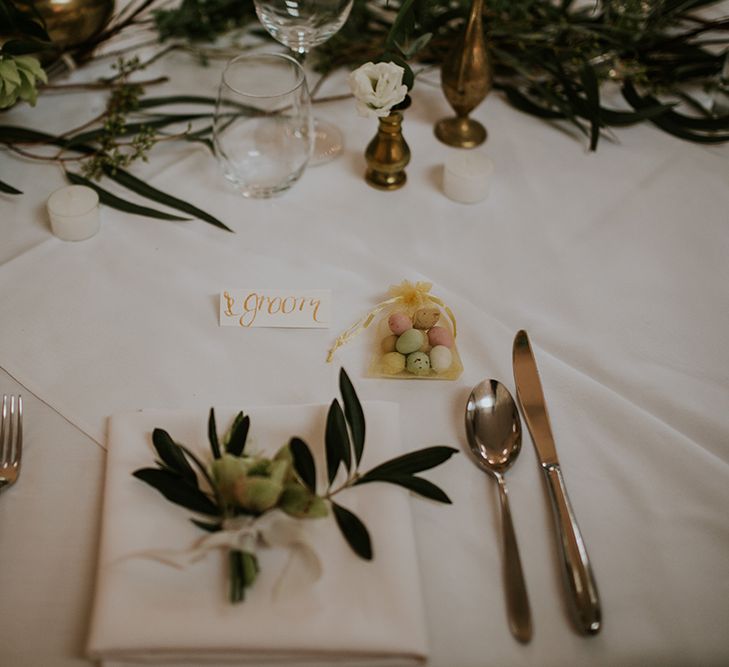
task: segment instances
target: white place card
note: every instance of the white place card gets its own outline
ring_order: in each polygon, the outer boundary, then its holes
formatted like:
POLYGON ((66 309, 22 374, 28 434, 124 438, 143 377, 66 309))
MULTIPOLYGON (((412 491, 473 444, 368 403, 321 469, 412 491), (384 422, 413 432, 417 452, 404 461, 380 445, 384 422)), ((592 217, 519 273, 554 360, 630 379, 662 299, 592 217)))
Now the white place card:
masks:
POLYGON ((246 328, 259 327, 322 328, 329 328, 331 308, 331 290, 234 289, 223 291, 220 296, 220 326, 237 326, 246 328))

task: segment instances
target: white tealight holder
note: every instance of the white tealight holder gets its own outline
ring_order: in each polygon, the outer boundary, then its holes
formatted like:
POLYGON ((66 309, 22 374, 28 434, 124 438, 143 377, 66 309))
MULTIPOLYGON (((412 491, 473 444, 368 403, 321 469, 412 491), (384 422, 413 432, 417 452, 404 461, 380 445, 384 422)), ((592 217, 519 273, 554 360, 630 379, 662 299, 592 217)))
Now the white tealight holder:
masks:
POLYGON ((89 238, 97 233, 100 227, 99 197, 96 191, 86 186, 76 185, 70 185, 56 191, 48 198, 47 207, 53 234, 64 241, 79 241, 89 238))
POLYGON ((443 188, 445 195, 456 202, 469 204, 480 202, 488 196, 494 169, 493 161, 482 153, 470 151, 459 151, 448 156, 443 169, 443 188))

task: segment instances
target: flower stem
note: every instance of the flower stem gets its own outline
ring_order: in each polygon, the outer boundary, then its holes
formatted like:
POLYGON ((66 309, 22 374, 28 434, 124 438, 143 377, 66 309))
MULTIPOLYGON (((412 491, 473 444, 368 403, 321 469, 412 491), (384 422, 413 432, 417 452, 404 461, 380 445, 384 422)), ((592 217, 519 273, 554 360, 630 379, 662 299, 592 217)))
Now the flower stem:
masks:
POLYGON ((235 550, 229 550, 229 598, 231 603, 239 603, 245 599, 245 589, 252 585, 258 575, 259 569, 258 562, 256 556, 250 552, 235 550))
POLYGON ((229 550, 229 598, 231 603, 237 603, 243 601, 245 596, 245 587, 243 574, 242 557, 242 552, 233 550, 229 550))

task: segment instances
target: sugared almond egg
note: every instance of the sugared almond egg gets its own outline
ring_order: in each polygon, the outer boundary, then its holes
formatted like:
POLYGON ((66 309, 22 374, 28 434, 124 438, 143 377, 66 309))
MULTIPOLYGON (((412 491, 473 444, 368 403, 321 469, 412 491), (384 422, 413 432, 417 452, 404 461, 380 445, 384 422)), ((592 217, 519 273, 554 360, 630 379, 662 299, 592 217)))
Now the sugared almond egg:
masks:
POLYGON ((413 320, 415 329, 427 330, 436 325, 440 317, 440 313, 438 309, 433 307, 428 307, 424 308, 420 308, 415 314, 413 320))
POLYGON ((448 348, 452 348, 454 344, 454 340, 450 331, 444 327, 440 326, 433 326, 428 332, 428 340, 433 347, 438 346, 444 346, 448 348))
POLYGON ((406 363, 406 358, 404 355, 397 352, 388 352, 382 356, 382 366, 385 372, 393 374, 396 374, 404 370, 406 363))
POLYGON ((422 352, 416 352, 407 356, 406 367, 409 372, 418 375, 424 375, 429 373, 431 367, 430 360, 427 354, 422 352))
POLYGON ((442 345, 437 345, 432 348, 429 355, 431 368, 436 372, 439 373, 447 371, 451 366, 453 358, 451 350, 447 347, 442 345))
POLYGON ((396 343, 396 350, 401 353, 406 355, 418 351, 426 340, 425 334, 420 330, 411 328, 400 335, 396 343))
POLYGON ((400 311, 390 314, 388 320, 388 325, 393 334, 397 335, 401 335, 408 330, 412 328, 412 320, 405 312, 400 311))
POLYGON ((395 345, 398 337, 399 336, 393 335, 395 334, 384 337, 381 343, 381 348, 383 353, 387 353, 395 351, 395 345))

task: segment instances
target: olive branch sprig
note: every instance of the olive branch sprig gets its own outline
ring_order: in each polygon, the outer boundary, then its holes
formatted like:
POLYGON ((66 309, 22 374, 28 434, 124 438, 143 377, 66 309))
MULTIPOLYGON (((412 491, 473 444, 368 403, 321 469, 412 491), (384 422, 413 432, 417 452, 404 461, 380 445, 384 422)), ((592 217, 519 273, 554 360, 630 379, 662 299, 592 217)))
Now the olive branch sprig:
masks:
MULTIPOLYGON (((208 532, 226 530, 227 521, 242 516, 255 520, 275 508, 297 519, 312 519, 327 517, 330 509, 345 540, 357 556, 368 561, 373 559, 374 552, 369 531, 359 517, 332 498, 358 485, 376 482, 395 484, 426 498, 449 504, 451 500, 441 488, 417 474, 444 463, 459 450, 444 446, 429 447, 408 453, 380 464, 366 472, 359 471, 364 450, 366 429, 365 415, 355 390, 343 368, 338 379, 342 402, 334 398, 328 411, 325 432, 327 484, 322 493, 318 492, 316 463, 310 448, 301 438, 293 437, 271 459, 245 451, 251 419, 240 411, 223 438, 219 438, 214 409, 209 410, 208 437, 212 459, 208 466, 185 446, 175 442, 165 430, 156 427, 152 435, 152 443, 158 455, 157 466, 135 470, 133 476, 158 490, 167 500, 205 517, 190 519, 196 526, 208 532), (344 481, 336 483, 342 469, 346 472, 344 481)), ((256 553, 230 548, 229 553, 229 600, 239 602, 245 598, 245 589, 253 584, 260 568, 256 553)))

